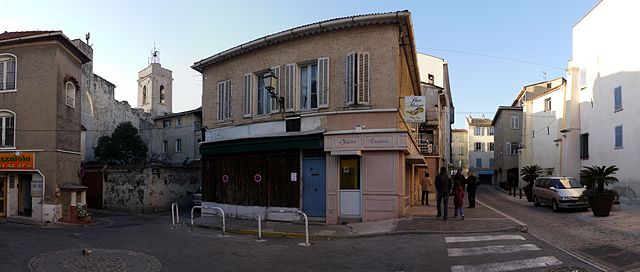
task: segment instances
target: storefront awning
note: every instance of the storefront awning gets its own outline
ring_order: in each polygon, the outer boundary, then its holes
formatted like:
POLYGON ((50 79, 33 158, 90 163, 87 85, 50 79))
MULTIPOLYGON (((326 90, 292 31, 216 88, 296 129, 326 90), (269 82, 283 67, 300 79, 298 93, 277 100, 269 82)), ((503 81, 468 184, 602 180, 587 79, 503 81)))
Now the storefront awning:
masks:
POLYGON ((200 149, 200 155, 205 156, 220 155, 238 153, 267 151, 301 149, 323 149, 323 138, 322 134, 312 134, 310 135, 282 136, 276 137, 254 138, 239 139, 226 141, 214 142, 206 142, 201 144, 200 149))
POLYGON ((424 156, 416 154, 410 154, 405 157, 405 161, 406 161, 412 164, 426 164, 426 160, 425 160, 424 156))
POLYGON ((476 172, 478 173, 476 174, 481 175, 492 175, 494 174, 494 170, 480 170, 476 172))

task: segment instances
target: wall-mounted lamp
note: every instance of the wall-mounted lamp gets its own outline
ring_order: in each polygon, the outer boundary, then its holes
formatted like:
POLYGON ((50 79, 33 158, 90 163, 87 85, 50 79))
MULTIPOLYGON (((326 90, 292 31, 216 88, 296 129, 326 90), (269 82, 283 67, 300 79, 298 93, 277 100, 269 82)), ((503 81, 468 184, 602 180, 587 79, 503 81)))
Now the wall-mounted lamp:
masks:
POLYGON ((266 73, 262 76, 263 83, 265 87, 265 88, 269 93, 271 97, 271 98, 275 99, 278 104, 284 118, 284 97, 279 95, 274 92, 276 84, 277 84, 277 79, 278 79, 272 69, 268 69, 266 73))

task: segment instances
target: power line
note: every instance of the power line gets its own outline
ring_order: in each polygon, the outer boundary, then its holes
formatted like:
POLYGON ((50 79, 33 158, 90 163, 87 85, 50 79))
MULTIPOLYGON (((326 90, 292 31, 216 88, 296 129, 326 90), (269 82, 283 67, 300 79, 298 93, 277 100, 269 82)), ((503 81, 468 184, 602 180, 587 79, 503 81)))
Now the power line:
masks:
POLYGON ((554 69, 557 70, 563 71, 566 69, 550 65, 523 60, 507 57, 498 56, 472 52, 463 51, 446 49, 433 48, 423 47, 418 47, 417 49, 431 50, 435 51, 439 51, 453 53, 469 55, 491 58, 509 61, 527 64, 541 66, 554 69))

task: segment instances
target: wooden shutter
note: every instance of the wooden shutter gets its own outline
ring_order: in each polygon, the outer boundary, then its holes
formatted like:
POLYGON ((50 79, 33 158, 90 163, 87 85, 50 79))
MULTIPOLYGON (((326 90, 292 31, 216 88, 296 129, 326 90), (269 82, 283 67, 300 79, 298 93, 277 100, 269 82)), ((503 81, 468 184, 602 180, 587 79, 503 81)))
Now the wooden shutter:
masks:
POLYGON ((358 79, 357 86, 358 93, 357 102, 359 104, 369 104, 370 99, 369 82, 370 84, 369 70, 370 58, 368 52, 358 54, 357 69, 358 76, 357 81, 358 79))
POLYGON ((345 101, 346 105, 353 105, 355 102, 355 94, 354 94, 356 81, 355 82, 356 58, 356 52, 351 52, 346 56, 345 63, 345 101))
POLYGON ((252 89, 253 75, 251 74, 245 74, 243 78, 244 99, 243 102, 243 117, 250 117, 252 113, 252 100, 253 96, 252 93, 252 89))
MULTIPOLYGON (((271 68, 276 78, 275 88, 273 91, 276 95, 276 97, 280 98, 280 68, 281 67, 277 66, 271 68)), ((279 112, 280 108, 279 103, 277 99, 272 98, 271 100, 270 98, 271 104, 271 113, 275 113, 279 112)))
POLYGON ((224 82, 220 82, 218 83, 217 94, 217 120, 223 120, 224 118, 223 114, 224 100, 224 82))
POLYGON ((285 67, 285 83, 284 81, 285 89, 285 111, 294 111, 296 107, 296 68, 296 64, 287 64, 285 67))
POLYGON ((318 85, 317 83, 318 91, 318 108, 329 108, 329 58, 318 58, 318 85))

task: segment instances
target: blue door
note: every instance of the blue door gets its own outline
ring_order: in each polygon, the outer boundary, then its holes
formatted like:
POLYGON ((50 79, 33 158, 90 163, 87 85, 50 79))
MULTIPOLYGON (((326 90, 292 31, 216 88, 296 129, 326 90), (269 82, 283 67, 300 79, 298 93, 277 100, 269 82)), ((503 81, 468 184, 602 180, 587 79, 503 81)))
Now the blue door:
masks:
POLYGON ((325 158, 303 158, 303 210, 308 216, 317 217, 325 217, 326 201, 326 191, 325 168, 325 158))

